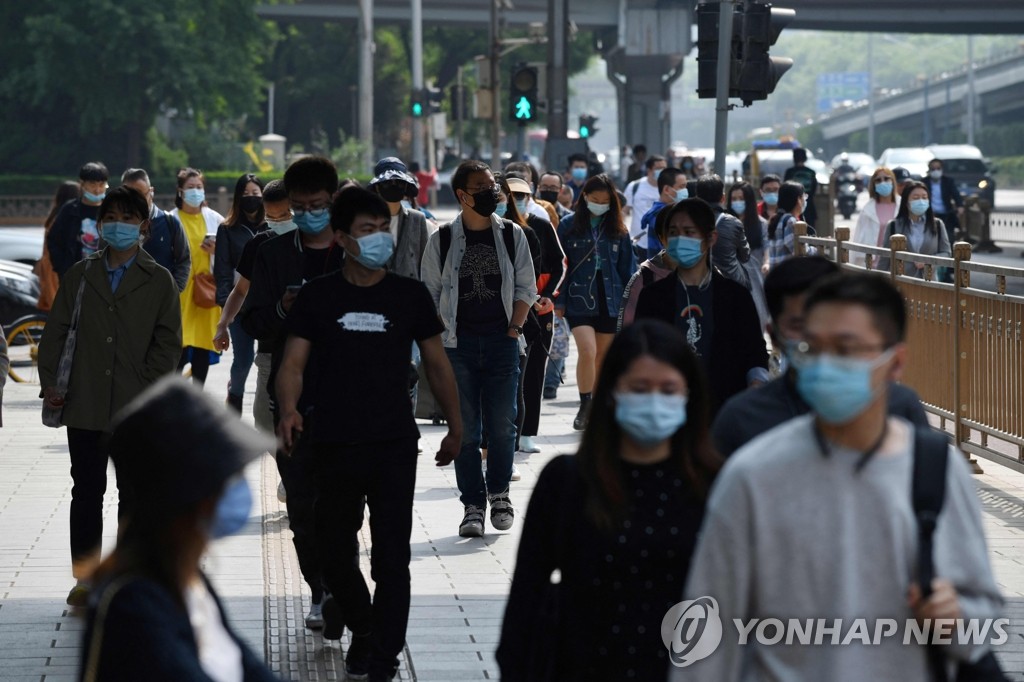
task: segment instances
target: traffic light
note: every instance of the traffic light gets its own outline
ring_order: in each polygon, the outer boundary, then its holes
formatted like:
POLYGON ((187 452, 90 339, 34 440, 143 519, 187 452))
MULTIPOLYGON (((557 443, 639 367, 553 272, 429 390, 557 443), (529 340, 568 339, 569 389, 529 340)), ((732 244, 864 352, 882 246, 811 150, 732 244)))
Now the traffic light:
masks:
POLYGON ((510 84, 509 116, 512 121, 524 124, 533 121, 537 118, 538 92, 538 68, 523 64, 519 64, 512 69, 510 84))
POLYGON ((425 91, 418 89, 413 89, 411 97, 411 115, 415 118, 421 118, 426 114, 425 91))
POLYGON ((773 57, 769 55, 769 48, 774 45, 783 29, 791 23, 795 17, 795 10, 774 7, 770 4, 749 3, 745 10, 743 24, 743 59, 739 82, 739 92, 737 96, 748 106, 755 100, 764 100, 773 92, 779 80, 793 65, 793 60, 785 57, 773 57))
POLYGON ((424 98, 426 105, 426 113, 433 114, 439 113, 442 109, 443 95, 442 90, 429 86, 424 89, 424 98))
MULTIPOLYGON (((702 3, 697 5, 698 45, 698 83, 697 92, 699 98, 716 98, 717 89, 719 32, 720 3, 702 3)), ((734 11, 732 35, 730 48, 729 81, 729 97, 739 97, 738 85, 741 66, 742 48, 742 9, 738 6, 734 11)))
POLYGON ((579 117, 579 135, 581 139, 588 139, 598 132, 598 130, 595 125, 599 117, 587 114, 581 114, 579 117))

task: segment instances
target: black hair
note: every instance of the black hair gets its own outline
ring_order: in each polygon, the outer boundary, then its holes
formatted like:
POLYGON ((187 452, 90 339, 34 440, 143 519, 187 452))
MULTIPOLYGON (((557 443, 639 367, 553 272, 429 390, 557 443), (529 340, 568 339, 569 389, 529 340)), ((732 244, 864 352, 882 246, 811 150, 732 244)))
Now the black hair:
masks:
POLYGON ((840 272, 839 266, 832 261, 819 255, 786 259, 771 269, 764 280, 764 289, 768 311, 773 321, 777 321, 785 306, 785 300, 790 297, 802 295, 811 289, 818 280, 840 272))
MULTIPOLYGON (((246 188, 249 183, 255 183, 260 189, 262 195, 264 187, 264 183, 254 174, 249 173, 241 175, 236 182, 233 194, 232 203, 229 211, 223 223, 230 227, 237 225, 242 221, 248 219, 241 207, 242 199, 246 188)), ((261 200, 255 221, 253 226, 261 225, 264 221, 265 214, 261 200)))
POLYGON ((109 179, 109 172, 106 166, 101 162, 87 162, 80 168, 79 175, 80 182, 107 182, 109 179))
POLYGON ((778 175, 769 173, 762 176, 760 181, 759 188, 763 188, 766 184, 773 182, 781 185, 783 181, 778 175))
POLYGON ((589 166, 589 162, 587 157, 585 154, 577 152, 572 154, 568 158, 568 166, 570 170, 575 162, 581 162, 589 166))
POLYGON ((387 203, 375 192, 358 187, 349 187, 338 194, 331 207, 330 226, 336 232, 350 233, 353 222, 358 215, 368 215, 380 218, 390 218, 391 214, 387 203))
POLYGON ((267 183, 263 190, 263 200, 264 204, 269 203, 274 203, 288 200, 288 194, 283 181, 279 179, 274 179, 267 183))
POLYGON ((575 212, 573 228, 573 232, 579 234, 589 234, 591 229, 591 214, 587 204, 586 195, 591 192, 606 190, 610 196, 610 208, 601 218, 602 231, 607 237, 618 238, 629 233, 622 221, 621 199, 613 181, 606 173, 600 173, 587 179, 582 186, 574 208, 575 212))
POLYGON ((698 177, 695 190, 695 196, 707 202, 712 205, 720 204, 722 198, 724 193, 724 182, 720 176, 716 174, 706 174, 698 177))
POLYGON ((409 164, 408 168, 411 173, 415 173, 420 172, 420 165, 416 162, 414 161, 409 164))
POLYGON ((870 314, 877 330, 882 336, 888 348, 903 341, 906 333, 906 311, 903 296, 900 292, 887 278, 876 273, 861 273, 853 272, 833 275, 823 279, 811 289, 804 306, 805 316, 816 306, 832 303, 863 306, 870 314))
POLYGON ((205 180, 202 171, 189 167, 185 167, 178 171, 176 178, 178 192, 175 197, 175 206, 181 210, 184 204, 181 191, 184 185, 189 179, 194 177, 199 178, 205 188, 205 180))
POLYGON ((132 187, 121 185, 107 192, 99 207, 98 216, 101 221, 108 212, 114 210, 129 214, 144 220, 148 219, 150 215, 149 203, 144 195, 132 187))
POLYGON ((753 187, 746 180, 740 180, 732 185, 728 191, 726 210, 741 220, 750 247, 755 250, 763 247, 764 242, 762 230, 762 219, 757 212, 757 202, 753 187), (745 204, 745 210, 743 215, 738 215, 731 209, 732 194, 737 191, 741 191, 745 204))
POLYGON ((283 179, 288 193, 315 194, 323 190, 333 197, 338 187, 339 181, 337 169, 334 163, 328 158, 321 156, 307 156, 296 160, 286 169, 283 179))
POLYGON ((786 181, 781 184, 779 192, 779 196, 776 213, 769 222, 768 231, 769 239, 775 239, 776 228, 784 215, 791 214, 799 201, 803 196, 805 192, 803 185, 794 181, 786 181))
POLYGON ((144 169, 138 168, 129 168, 122 173, 121 180, 122 184, 137 182, 141 181, 149 185, 151 184, 148 174, 144 169))
POLYGON ((634 155, 642 153, 646 154, 648 150, 646 146, 642 144, 638 144, 633 146, 633 151, 634 155))
POLYGON ((60 210, 66 203, 79 197, 81 193, 81 189, 79 184, 73 181, 65 181, 59 185, 55 192, 53 204, 49 213, 44 222, 44 228, 49 228, 53 223, 60 210))
POLYGON ((672 218, 678 214, 684 214, 690 217, 705 239, 715 230, 716 216, 710 205, 701 198, 688 198, 663 209, 658 215, 665 214, 664 221, 656 221, 656 227, 658 238, 664 238, 672 218))
POLYGON ((644 162, 644 166, 648 171, 652 169, 655 164, 659 162, 666 162, 666 157, 659 155, 651 155, 646 158, 644 162))
POLYGON ((808 155, 806 149, 802 148, 797 148, 793 150, 793 157, 794 163, 802 162, 806 162, 808 155))
POLYGON ((672 366, 684 377, 688 390, 686 423, 671 437, 669 465, 694 493, 701 497, 705 496, 722 462, 712 447, 709 431, 711 409, 707 381, 700 362, 678 329, 660 320, 641 320, 624 328, 611 343, 602 365, 591 405, 590 417, 577 453, 577 460, 584 482, 585 497, 584 511, 597 527, 610 531, 621 519, 629 503, 630 483, 624 477, 620 452, 623 433, 615 418, 615 392, 620 378, 638 358, 647 356, 672 366))
POLYGON ((928 162, 928 166, 930 170, 932 165, 933 164, 937 163, 938 164, 940 169, 944 167, 944 164, 942 160, 938 158, 933 158, 928 162))
POLYGON ((680 169, 673 167, 665 167, 657 178, 657 186, 660 193, 666 187, 674 186, 678 178, 683 173, 680 169))
POLYGON ((507 177, 518 177, 530 183, 535 187, 539 184, 540 173, 531 163, 523 161, 508 163, 504 169, 507 177))
POLYGON ((925 226, 926 231, 932 234, 937 234, 937 224, 931 204, 931 193, 929 187, 926 183, 915 180, 907 181, 901 194, 901 202, 897 216, 897 223, 901 223, 908 226, 912 220, 910 212, 910 201, 909 197, 912 191, 916 189, 923 189, 927 194, 929 204, 926 213, 924 214, 925 226))
POLYGON ((559 172, 548 170, 540 174, 537 184, 539 187, 540 181, 543 177, 548 175, 553 176, 558 178, 560 188, 564 186, 564 178, 559 172))
POLYGON ((451 181, 453 192, 460 190, 466 192, 468 186, 469 176, 475 173, 486 173, 491 171, 490 167, 484 162, 477 160, 466 160, 459 164, 452 176, 451 181))

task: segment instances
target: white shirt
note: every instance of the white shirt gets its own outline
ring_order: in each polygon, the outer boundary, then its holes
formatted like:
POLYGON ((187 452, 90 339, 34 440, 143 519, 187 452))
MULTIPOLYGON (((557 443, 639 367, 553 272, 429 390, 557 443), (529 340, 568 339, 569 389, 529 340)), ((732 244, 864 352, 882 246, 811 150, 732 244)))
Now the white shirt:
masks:
POLYGON ((216 602, 202 581, 196 581, 185 590, 185 600, 199 655, 200 664, 204 672, 216 682, 243 682, 244 676, 242 661, 242 651, 225 627, 222 616, 216 602))
POLYGON ((390 222, 390 231, 392 235, 395 245, 397 245, 398 237, 398 233, 401 214, 391 215, 390 222))
POLYGON ((653 187, 645 176, 628 185, 625 191, 626 203, 631 208, 630 225, 629 231, 632 238, 638 237, 642 231, 641 224, 642 218, 651 208, 655 202, 659 200, 660 194, 656 184, 653 187))

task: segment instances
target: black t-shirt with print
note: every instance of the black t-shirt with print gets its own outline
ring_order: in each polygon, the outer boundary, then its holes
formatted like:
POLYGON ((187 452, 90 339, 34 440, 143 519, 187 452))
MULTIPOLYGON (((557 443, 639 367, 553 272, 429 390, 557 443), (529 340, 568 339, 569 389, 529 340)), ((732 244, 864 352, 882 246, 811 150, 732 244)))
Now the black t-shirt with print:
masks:
POLYGON ((676 319, 676 326, 684 333, 691 348, 699 357, 705 369, 709 373, 714 330, 714 319, 712 309, 712 292, 710 283, 702 289, 698 286, 686 286, 676 276, 676 309, 680 312, 676 319))
MULTIPOLYGON (((485 336, 506 333, 509 325, 501 293, 502 276, 493 232, 490 228, 482 231, 465 230, 467 243, 466 250, 460 265, 458 295, 457 335, 485 336)), ((503 252, 502 257, 507 257, 503 252)))
POLYGON ((312 342, 310 362, 315 363, 318 377, 310 400, 314 410, 310 436, 315 443, 361 444, 419 437, 409 398, 409 377, 412 343, 439 335, 443 330, 430 294, 421 282, 389 273, 375 286, 361 287, 350 284, 340 271, 318 278, 304 285, 290 311, 286 324, 289 333, 312 342))

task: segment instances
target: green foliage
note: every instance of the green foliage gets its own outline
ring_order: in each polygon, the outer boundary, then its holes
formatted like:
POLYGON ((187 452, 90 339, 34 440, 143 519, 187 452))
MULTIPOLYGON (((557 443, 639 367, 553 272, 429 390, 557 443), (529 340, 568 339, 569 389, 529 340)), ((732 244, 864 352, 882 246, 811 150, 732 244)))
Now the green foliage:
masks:
POLYGON ((151 176, 172 176, 181 168, 189 165, 189 157, 187 151, 172 148, 155 127, 151 127, 147 133, 146 142, 150 155, 148 170, 151 176))
POLYGON ((1018 189, 1024 188, 1024 156, 1008 156, 1004 157, 993 157, 991 161, 996 171, 995 179, 997 184, 997 188, 1009 189, 1013 188, 1018 189))

